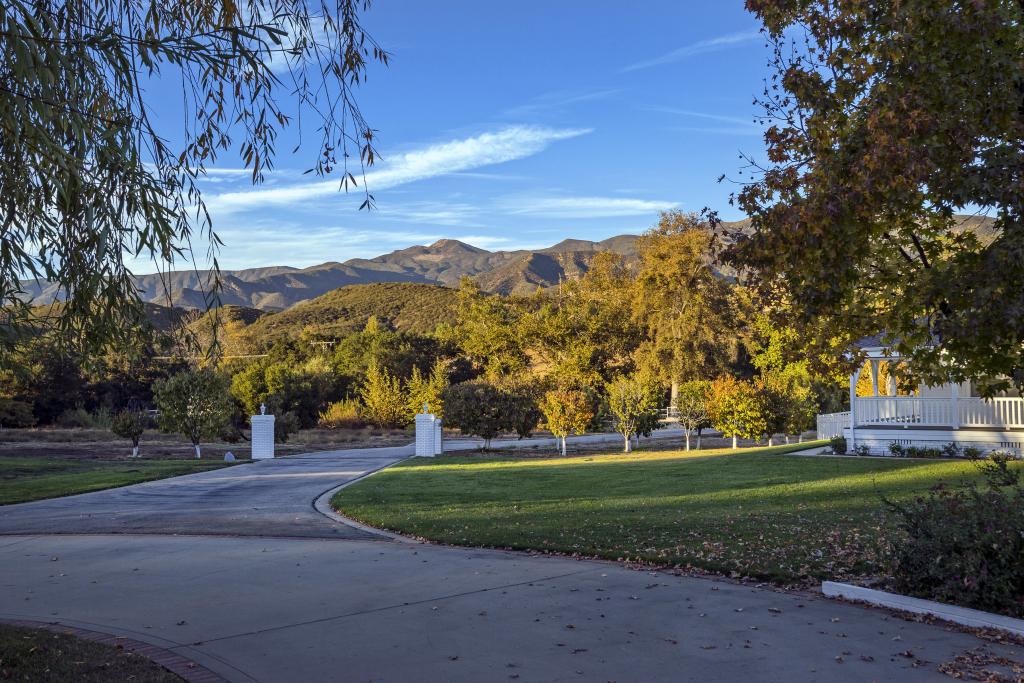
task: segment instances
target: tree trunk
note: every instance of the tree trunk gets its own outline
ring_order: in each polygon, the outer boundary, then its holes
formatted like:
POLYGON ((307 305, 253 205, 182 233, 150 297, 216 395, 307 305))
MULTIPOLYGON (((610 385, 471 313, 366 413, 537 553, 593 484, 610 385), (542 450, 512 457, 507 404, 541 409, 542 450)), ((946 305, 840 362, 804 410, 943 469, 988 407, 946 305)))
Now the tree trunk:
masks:
POLYGON ((686 429, 685 434, 685 447, 686 451, 690 451, 690 431, 686 429))
POLYGON ((698 429, 697 432, 697 441, 696 448, 697 450, 701 450, 702 446, 702 429, 698 429))
POLYGON ((200 445, 197 443, 198 444, 194 444, 195 454, 195 458, 197 459, 201 459, 200 445))
POLYGON ((767 444, 768 448, 773 446, 773 435, 768 435, 767 444))
POLYGON ((566 456, 567 452, 566 440, 567 436, 562 436, 561 439, 561 453, 563 457, 566 456))
POLYGON ((798 436, 798 443, 802 443, 803 433, 800 433, 798 436))
POLYGON ((679 383, 677 380, 673 380, 671 383, 669 411, 669 415, 671 418, 673 410, 678 407, 678 399, 679 383))
POLYGON ((136 444, 137 445, 133 445, 132 456, 133 458, 137 458, 139 449, 138 445, 136 444))
POLYGON ((790 436, 787 434, 784 435, 784 440, 786 445, 789 445, 790 441, 790 436))
POLYGON ((734 434, 732 437, 732 446, 733 450, 738 448, 737 440, 737 436, 734 434))
POLYGON ((624 452, 629 454, 632 450, 632 444, 631 435, 625 433, 624 438, 625 445, 624 446, 624 452))

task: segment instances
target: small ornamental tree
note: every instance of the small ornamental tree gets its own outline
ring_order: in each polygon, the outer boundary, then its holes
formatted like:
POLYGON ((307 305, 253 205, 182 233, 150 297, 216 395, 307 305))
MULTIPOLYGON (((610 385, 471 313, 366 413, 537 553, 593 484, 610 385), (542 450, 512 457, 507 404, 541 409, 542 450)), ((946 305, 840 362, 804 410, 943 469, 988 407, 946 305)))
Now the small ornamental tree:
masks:
POLYGON ((649 388, 642 382, 635 378, 627 377, 620 377, 607 385, 607 397, 609 409, 615 419, 615 429, 624 437, 624 452, 632 452, 632 437, 643 429, 650 431, 650 417, 656 414, 656 403, 649 388))
POLYGON ((235 405, 229 390, 229 384, 226 378, 208 369, 185 371, 154 383, 153 387, 154 399, 159 411, 159 423, 162 429, 183 434, 193 444, 196 459, 201 457, 200 440, 217 437, 228 425, 235 405))
POLYGON ((507 403, 507 395, 491 383, 484 381, 470 381, 450 386, 442 394, 445 410, 446 420, 449 426, 459 429, 462 433, 481 437, 484 441, 483 450, 489 449, 491 440, 503 430, 512 428, 507 403))
POLYGON ((416 414, 422 411, 424 404, 428 405, 430 413, 443 420, 444 416, 444 408, 442 394, 449 384, 448 369, 448 363, 443 359, 438 358, 435 363, 429 376, 424 376, 417 366, 413 366, 412 373, 405 385, 405 392, 407 404, 407 410, 414 420, 416 414))
POLYGON ((360 391, 364 414, 370 422, 380 427, 401 427, 406 425, 410 419, 407 409, 406 397, 402 390, 399 380, 393 376, 385 369, 373 364, 368 369, 365 381, 360 391))
POLYGON ((132 457, 138 457, 139 451, 139 444, 141 436, 147 428, 151 426, 151 419, 146 412, 139 410, 123 410, 113 417, 111 424, 111 431, 116 435, 128 439, 132 442, 132 457))
POLYGON ((511 429, 516 432, 520 439, 529 437, 536 428, 543 416, 538 404, 536 387, 524 382, 515 382, 502 387, 505 397, 508 422, 511 429))
POLYGON ((711 426, 709 407, 710 382, 695 380, 683 383, 679 386, 676 401, 676 411, 680 426, 684 431, 686 448, 689 452, 691 445, 691 434, 696 431, 697 437, 697 449, 700 450, 700 435, 702 430, 711 426))
POLYGON ((713 427, 732 439, 732 448, 737 448, 737 438, 758 439, 767 432, 768 426, 764 397, 751 383, 739 381, 730 376, 724 376, 711 382, 709 396, 709 413, 713 427))
POLYGON ((566 437, 572 433, 583 434, 594 415, 594 412, 590 398, 585 392, 577 389, 556 389, 546 392, 541 402, 541 409, 544 415, 548 429, 561 443, 560 453, 565 457, 566 451, 566 437))

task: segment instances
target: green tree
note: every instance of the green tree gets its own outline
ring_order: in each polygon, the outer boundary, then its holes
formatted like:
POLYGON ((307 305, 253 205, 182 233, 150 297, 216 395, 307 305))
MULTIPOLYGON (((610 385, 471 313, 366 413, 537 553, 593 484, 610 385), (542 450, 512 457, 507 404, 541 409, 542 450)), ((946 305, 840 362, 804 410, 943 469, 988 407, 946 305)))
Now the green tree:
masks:
POLYGON ((460 282, 458 320, 453 332, 457 342, 467 356, 490 380, 495 381, 523 370, 528 363, 521 342, 519 331, 522 312, 516 304, 504 297, 483 294, 476 283, 467 277, 460 282))
POLYGON ((360 390, 360 394, 363 405, 363 413, 370 422, 381 427, 402 427, 408 424, 410 416, 407 410, 407 398, 402 389, 400 381, 386 370, 372 364, 367 373, 366 379, 360 390))
POLYGON ((713 427, 721 432, 724 436, 732 438, 732 447, 737 449, 737 439, 741 438, 759 440, 768 430, 768 421, 764 396, 752 383, 740 381, 730 376, 724 376, 711 382, 708 397, 709 414, 713 427))
POLYGON ((196 459, 201 458, 200 441, 218 436, 228 426, 234 407, 234 402, 230 394, 228 381, 225 377, 208 369, 182 371, 164 380, 159 380, 153 385, 154 398, 159 414, 158 420, 162 429, 184 435, 194 446, 196 459))
POLYGON ((524 345, 534 360, 535 367, 553 383, 563 386, 599 386, 612 380, 614 376, 630 369, 632 364, 631 355, 641 340, 641 331, 632 314, 630 295, 633 281, 620 256, 605 252, 596 254, 583 278, 564 282, 549 292, 540 293, 533 299, 536 309, 523 317, 521 329, 524 345))
POLYGON ((632 451, 632 438, 642 428, 644 421, 657 411, 657 405, 648 386, 634 377, 621 376, 606 386, 607 399, 610 410, 615 419, 615 428, 624 437, 624 451, 628 453, 632 451))
POLYGON ((718 245, 711 220, 698 214, 679 211, 668 211, 661 214, 658 225, 644 234, 638 242, 639 264, 634 291, 633 314, 646 331, 646 339, 637 352, 639 363, 672 387, 672 399, 676 399, 679 382, 715 375, 726 370, 738 354, 740 331, 745 323, 744 298, 715 271, 713 258, 718 245))
POLYGON ((1024 5, 1016 0, 959 3, 837 0, 747 0, 774 47, 774 72, 763 102, 768 164, 738 193, 737 203, 751 218, 750 229, 734 243, 729 259, 754 272, 765 290, 780 289, 805 321, 826 318, 826 329, 842 331, 848 339, 881 331, 925 383, 978 379, 984 392, 1024 385, 1024 251, 1024 106, 1024 5), (991 216, 991 220, 957 218, 965 212, 991 216))
POLYGON ((483 380, 475 380, 450 386, 443 393, 447 426, 459 429, 463 434, 480 436, 484 441, 483 450, 489 449, 492 439, 502 431, 512 428, 508 408, 507 394, 491 383, 483 380))
POLYGON ((145 411, 127 409, 116 414, 111 421, 111 431, 116 435, 131 440, 133 446, 132 457, 138 457, 140 439, 145 430, 151 426, 151 419, 145 411))
POLYGON ((340 169, 340 183, 355 184, 349 158, 359 159, 359 168, 374 163, 373 131, 362 117, 353 93, 371 61, 387 61, 388 56, 361 27, 358 14, 369 6, 369 0, 342 0, 324 4, 287 0, 239 3, 135 2, 128 0, 59 0, 47 3, 6 2, 0 8, 3 97, 0 101, 0 168, 0 226, 0 308, 6 312, 0 332, 0 361, 33 326, 33 314, 22 296, 35 288, 22 279, 49 281, 62 293, 63 302, 51 310, 47 323, 65 347, 96 347, 126 341, 137 329, 143 311, 125 254, 151 257, 162 272, 171 261, 204 251, 192 238, 205 233, 213 272, 201 274, 208 304, 216 299, 216 237, 212 231, 198 182, 221 153, 234 147, 256 183, 273 164, 279 135, 293 120, 314 118, 320 144, 312 171, 323 176, 340 169), (178 82, 189 124, 175 131, 171 117, 152 118, 151 92, 156 78, 178 82))
POLYGON ((554 389, 545 393, 540 404, 548 429, 561 443, 560 452, 565 457, 567 448, 566 439, 572 433, 583 434, 594 415, 594 410, 589 396, 584 391, 577 389, 554 389))
POLYGON ((689 451, 691 446, 691 434, 697 432, 697 449, 700 450, 700 435, 702 430, 711 426, 709 401, 710 383, 702 380, 691 380, 680 385, 676 399, 675 412, 685 436, 686 451, 689 451))

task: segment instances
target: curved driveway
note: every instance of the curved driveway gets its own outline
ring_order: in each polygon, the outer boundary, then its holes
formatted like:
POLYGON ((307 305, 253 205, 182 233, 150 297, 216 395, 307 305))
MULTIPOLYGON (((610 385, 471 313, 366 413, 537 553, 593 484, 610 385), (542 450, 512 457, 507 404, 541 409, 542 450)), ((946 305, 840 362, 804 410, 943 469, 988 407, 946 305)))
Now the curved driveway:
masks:
POLYGON ((1019 647, 991 644, 963 633, 813 596, 657 572, 637 571, 610 563, 394 541, 329 519, 313 509, 313 500, 333 487, 404 457, 409 448, 321 452, 55 500, 0 508, 0 618, 52 622, 120 635, 167 648, 235 681, 801 681, 942 680, 938 665, 968 651, 1024 659, 1019 647))

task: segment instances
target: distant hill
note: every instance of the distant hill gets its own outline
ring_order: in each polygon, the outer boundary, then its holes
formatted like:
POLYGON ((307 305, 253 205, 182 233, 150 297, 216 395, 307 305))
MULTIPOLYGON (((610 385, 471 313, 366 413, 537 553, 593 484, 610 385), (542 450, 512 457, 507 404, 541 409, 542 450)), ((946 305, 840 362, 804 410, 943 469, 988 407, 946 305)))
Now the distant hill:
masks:
MULTIPOLYGON (((251 352, 282 340, 303 338, 327 341, 337 339, 362 329, 372 315, 386 326, 395 330, 422 333, 432 332, 440 322, 454 323, 456 313, 458 290, 438 285, 393 282, 346 286, 301 303, 281 312, 265 313, 252 309, 225 306, 227 314, 221 316, 225 347, 232 353, 251 352)), ((192 329, 201 334, 208 333, 211 312, 192 324, 192 329)))

